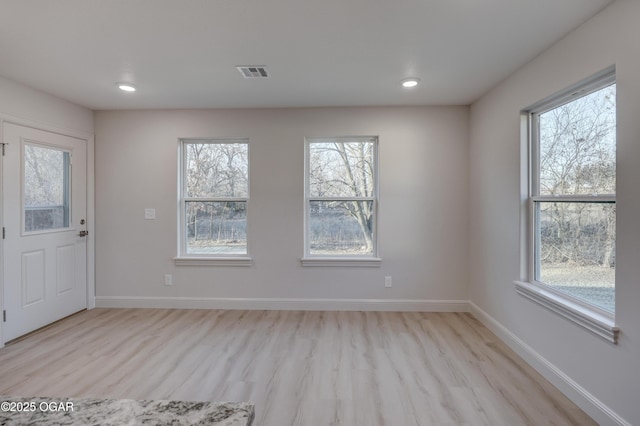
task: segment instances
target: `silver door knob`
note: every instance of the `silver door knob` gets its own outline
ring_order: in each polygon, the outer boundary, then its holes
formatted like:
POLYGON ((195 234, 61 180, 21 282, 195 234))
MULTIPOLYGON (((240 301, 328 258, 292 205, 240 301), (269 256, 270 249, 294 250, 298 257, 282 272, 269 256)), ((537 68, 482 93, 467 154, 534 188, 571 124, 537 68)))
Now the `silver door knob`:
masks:
POLYGON ((80 231, 78 235, 81 237, 86 237, 89 233, 89 232, 85 230, 81 230, 83 231, 80 231))

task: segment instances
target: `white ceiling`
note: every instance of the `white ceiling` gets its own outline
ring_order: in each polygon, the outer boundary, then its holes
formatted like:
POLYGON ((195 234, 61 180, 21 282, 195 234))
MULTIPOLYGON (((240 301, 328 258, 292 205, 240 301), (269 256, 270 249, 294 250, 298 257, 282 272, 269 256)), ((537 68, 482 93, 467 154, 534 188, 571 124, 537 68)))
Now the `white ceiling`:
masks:
POLYGON ((0 75, 93 109, 272 107, 469 104, 550 45, 613 1, 610 0, 59 0, 0 0, 0 75), (235 65, 267 65, 272 77, 266 79, 243 79, 235 65), (131 81, 139 88, 135 94, 125 94, 116 89, 116 81, 131 81), (401 89, 400 80, 413 76, 421 78, 423 83, 414 90, 401 89))

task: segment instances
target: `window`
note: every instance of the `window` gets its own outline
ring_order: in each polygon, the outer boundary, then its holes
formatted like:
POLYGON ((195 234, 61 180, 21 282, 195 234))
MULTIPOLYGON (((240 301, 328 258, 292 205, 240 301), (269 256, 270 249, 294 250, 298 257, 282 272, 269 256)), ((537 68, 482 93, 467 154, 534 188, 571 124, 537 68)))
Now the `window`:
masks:
POLYGON ((305 192, 306 214, 306 250, 305 257, 362 258, 377 260, 376 225, 377 195, 377 137, 335 137, 333 138, 308 138, 306 146, 306 171, 305 192))
POLYGON ((615 310, 616 176, 616 85, 612 71, 539 104, 527 112, 530 131, 528 217, 529 230, 528 257, 528 281, 552 295, 552 299, 601 318, 613 318, 615 310))
POLYGON ((249 198, 249 165, 248 161, 249 147, 247 140, 200 140, 186 139, 181 141, 181 185, 180 210, 181 244, 180 253, 182 257, 221 258, 246 257, 248 253, 247 234, 247 210, 249 198))
POLYGON ((24 232, 30 232, 55 230, 69 227, 70 219, 70 153, 64 150, 32 144, 24 143, 24 163, 23 167, 24 177, 24 232))

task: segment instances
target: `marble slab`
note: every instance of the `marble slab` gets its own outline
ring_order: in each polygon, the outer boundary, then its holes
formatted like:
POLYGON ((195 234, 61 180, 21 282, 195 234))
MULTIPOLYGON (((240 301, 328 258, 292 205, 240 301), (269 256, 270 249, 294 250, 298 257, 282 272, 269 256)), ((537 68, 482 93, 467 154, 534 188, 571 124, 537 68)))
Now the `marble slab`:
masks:
POLYGON ((178 426, 198 425, 205 426, 251 426, 254 416, 254 405, 250 403, 206 402, 195 402, 160 400, 155 401, 122 399, 58 398, 31 397, 27 398, 0 396, 0 425, 20 425, 111 426, 163 425, 178 426))

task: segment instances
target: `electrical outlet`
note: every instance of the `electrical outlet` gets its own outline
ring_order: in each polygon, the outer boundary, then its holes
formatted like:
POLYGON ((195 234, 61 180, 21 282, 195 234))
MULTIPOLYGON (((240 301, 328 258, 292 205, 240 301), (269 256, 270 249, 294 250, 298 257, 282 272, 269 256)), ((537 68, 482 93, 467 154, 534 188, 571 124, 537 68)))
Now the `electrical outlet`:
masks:
POLYGON ((145 220, 155 220, 156 218, 156 212, 155 208, 145 208, 145 214, 144 216, 145 220))
POLYGON ((384 286, 387 288, 391 288, 392 286, 392 277, 390 276, 385 276, 384 286))
POLYGON ((172 274, 165 274, 164 278, 164 282, 166 286, 172 286, 173 284, 173 278, 172 274))

